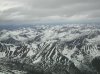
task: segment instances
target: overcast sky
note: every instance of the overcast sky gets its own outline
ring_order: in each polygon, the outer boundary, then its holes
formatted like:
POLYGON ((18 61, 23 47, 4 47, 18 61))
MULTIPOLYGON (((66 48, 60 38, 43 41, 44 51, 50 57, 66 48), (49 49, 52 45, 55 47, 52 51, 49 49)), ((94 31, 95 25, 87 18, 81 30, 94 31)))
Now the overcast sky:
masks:
POLYGON ((35 21, 39 20, 39 21, 58 20, 64 20, 68 21, 72 20, 76 21, 83 20, 91 20, 91 21, 95 20, 99 20, 100 18, 100 0, 0 0, 0 22, 8 22, 19 21, 26 22, 35 21))

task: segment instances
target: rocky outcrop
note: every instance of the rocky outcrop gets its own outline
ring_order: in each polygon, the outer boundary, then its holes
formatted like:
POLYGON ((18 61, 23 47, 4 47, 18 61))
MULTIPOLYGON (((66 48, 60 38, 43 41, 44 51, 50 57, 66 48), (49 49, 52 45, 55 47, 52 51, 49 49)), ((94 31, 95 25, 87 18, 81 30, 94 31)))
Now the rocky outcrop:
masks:
POLYGON ((92 65, 94 68, 98 73, 99 74, 100 74, 100 56, 98 56, 94 58, 91 63, 92 63, 92 65))

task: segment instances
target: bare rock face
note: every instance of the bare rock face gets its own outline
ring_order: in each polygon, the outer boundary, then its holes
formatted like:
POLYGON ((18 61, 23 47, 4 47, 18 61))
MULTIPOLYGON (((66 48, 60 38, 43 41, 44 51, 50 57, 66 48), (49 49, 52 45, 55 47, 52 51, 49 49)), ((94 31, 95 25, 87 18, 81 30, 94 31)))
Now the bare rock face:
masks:
POLYGON ((92 61, 92 64, 93 66, 99 74, 100 74, 100 56, 95 57, 92 61))

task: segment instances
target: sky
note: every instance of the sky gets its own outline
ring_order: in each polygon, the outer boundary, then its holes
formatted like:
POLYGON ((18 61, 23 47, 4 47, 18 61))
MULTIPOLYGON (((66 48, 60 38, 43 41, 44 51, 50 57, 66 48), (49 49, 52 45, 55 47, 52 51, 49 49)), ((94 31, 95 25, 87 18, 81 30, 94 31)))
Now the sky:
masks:
POLYGON ((89 22, 95 21, 99 22, 100 18, 100 0, 0 0, 0 22, 26 22, 43 21, 84 21, 82 20, 87 21, 91 21, 89 22))

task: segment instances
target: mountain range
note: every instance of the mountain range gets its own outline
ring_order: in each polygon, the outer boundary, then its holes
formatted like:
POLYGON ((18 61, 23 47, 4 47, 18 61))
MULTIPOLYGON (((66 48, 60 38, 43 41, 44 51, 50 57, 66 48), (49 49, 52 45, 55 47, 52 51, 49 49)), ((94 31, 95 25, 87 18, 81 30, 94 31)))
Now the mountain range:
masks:
POLYGON ((60 25, 34 25, 30 27, 17 27, 16 29, 12 27, 12 29, 1 29, 0 32, 0 74, 95 74, 98 72, 94 67, 92 64, 92 60, 97 57, 100 56, 100 26, 97 24, 92 25, 90 24, 62 24, 60 25))

